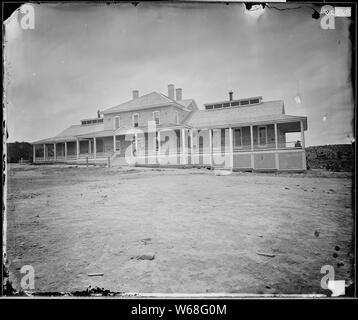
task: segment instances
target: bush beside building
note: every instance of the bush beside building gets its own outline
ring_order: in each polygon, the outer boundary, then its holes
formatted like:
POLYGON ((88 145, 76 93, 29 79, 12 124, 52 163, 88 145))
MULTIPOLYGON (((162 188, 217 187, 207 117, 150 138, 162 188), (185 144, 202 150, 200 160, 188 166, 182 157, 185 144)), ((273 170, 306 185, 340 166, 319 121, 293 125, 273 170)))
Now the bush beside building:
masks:
POLYGON ((27 142, 15 142, 13 143, 7 143, 7 162, 10 163, 18 163, 22 158, 24 161, 28 161, 32 162, 33 154, 33 149, 31 144, 27 142))
POLYGON ((337 145, 328 145, 307 147, 306 149, 307 169, 322 169, 332 171, 336 171, 352 172, 354 167, 354 144, 339 144, 337 145))

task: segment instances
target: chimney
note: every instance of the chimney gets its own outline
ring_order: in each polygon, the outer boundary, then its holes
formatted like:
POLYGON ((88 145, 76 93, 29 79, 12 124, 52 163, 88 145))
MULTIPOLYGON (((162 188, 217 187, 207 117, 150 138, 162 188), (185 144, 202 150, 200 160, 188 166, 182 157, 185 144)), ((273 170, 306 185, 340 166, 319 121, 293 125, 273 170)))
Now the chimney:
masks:
POLYGON ((137 99, 139 96, 139 91, 138 90, 134 90, 132 91, 133 99, 137 99))
POLYGON ((168 87, 168 97, 173 100, 175 100, 174 93, 175 89, 173 84, 169 84, 168 87))
POLYGON ((176 100, 178 101, 182 100, 182 88, 177 88, 176 91, 176 100))
POLYGON ((233 99, 233 91, 230 91, 229 94, 229 100, 232 101, 233 99))

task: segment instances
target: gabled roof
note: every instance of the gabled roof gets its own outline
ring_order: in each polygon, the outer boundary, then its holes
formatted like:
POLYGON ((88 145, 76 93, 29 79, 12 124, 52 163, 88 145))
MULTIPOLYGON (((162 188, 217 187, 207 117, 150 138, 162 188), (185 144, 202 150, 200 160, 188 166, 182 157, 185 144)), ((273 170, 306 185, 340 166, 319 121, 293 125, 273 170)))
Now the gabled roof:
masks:
MULTIPOLYGON (((182 100, 186 102, 183 104, 181 104, 180 101, 175 101, 164 95, 160 93, 156 92, 150 93, 137 98, 107 109, 100 113, 107 114, 121 112, 138 110, 164 106, 173 105, 182 109, 187 109, 186 104, 188 100, 182 100)), ((190 100, 192 99, 187 99, 190 100)))
POLYGON ((176 101, 177 103, 182 105, 187 108, 193 110, 198 110, 198 108, 196 104, 194 99, 186 99, 184 100, 178 100, 176 101))
POLYGON ((242 124, 257 123, 268 121, 279 121, 294 120, 300 118, 306 118, 304 117, 298 117, 287 115, 285 115, 284 104, 282 100, 275 101, 263 102, 261 104, 242 107, 211 110, 202 110, 194 112, 190 115, 186 121, 187 124, 193 127, 203 128, 206 127, 213 127, 217 126, 219 127, 242 124))

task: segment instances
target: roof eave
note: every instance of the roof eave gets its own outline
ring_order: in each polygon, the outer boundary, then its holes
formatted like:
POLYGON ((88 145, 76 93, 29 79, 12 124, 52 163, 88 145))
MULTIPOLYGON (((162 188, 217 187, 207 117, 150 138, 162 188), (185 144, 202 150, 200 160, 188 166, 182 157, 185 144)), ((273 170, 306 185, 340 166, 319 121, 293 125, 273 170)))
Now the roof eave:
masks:
POLYGON ((292 116, 292 118, 288 119, 276 119, 256 121, 235 122, 222 124, 217 123, 215 124, 210 124, 206 123, 201 125, 200 124, 190 123, 190 122, 186 125, 196 128, 204 129, 209 128, 222 128, 239 127, 243 127, 253 125, 262 125, 267 124, 282 123, 286 123, 295 122, 303 120, 304 124, 304 130, 307 130, 307 117, 303 116, 292 116))
POLYGON ((181 109, 185 111, 186 111, 190 112, 191 110, 182 105, 175 103, 162 103, 164 104, 159 104, 146 106, 138 107, 133 108, 129 107, 127 109, 119 110, 115 110, 109 111, 111 110, 106 111, 102 111, 101 114, 105 115, 122 113, 125 112, 137 111, 155 108, 160 108, 173 106, 181 109))

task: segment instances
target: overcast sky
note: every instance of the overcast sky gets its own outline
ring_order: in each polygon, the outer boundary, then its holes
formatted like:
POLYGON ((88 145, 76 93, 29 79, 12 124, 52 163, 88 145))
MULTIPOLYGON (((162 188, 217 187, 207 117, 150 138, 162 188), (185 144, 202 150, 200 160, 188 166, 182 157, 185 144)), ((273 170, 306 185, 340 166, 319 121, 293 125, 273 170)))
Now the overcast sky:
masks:
POLYGON ((230 89, 234 91, 234 99, 260 95, 265 100, 284 99, 286 114, 308 116, 307 145, 349 143, 352 136, 353 99, 350 78, 350 59, 349 20, 345 18, 335 18, 335 30, 322 30, 319 21, 311 17, 313 10, 309 8, 281 11, 266 8, 264 14, 257 18, 250 17, 242 4, 156 4, 142 3, 135 7, 131 4, 103 5, 35 5, 35 30, 22 30, 19 23, 22 14, 15 14, 6 25, 6 57, 5 70, 8 76, 7 87, 7 113, 9 141, 33 141, 54 136, 70 125, 79 123, 82 118, 95 117, 97 109, 104 109, 130 100, 134 89, 138 89, 141 95, 155 91, 167 94, 167 85, 171 83, 183 89, 183 98, 194 98, 200 109, 204 103, 226 100, 230 89), (301 104, 296 104, 294 97, 300 94, 301 104))

